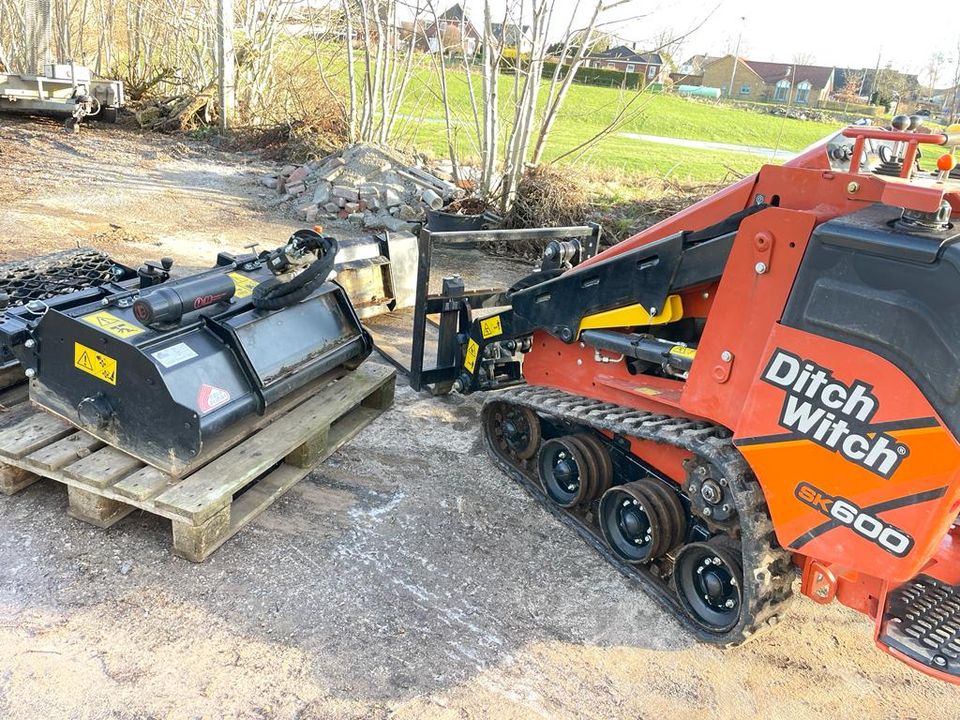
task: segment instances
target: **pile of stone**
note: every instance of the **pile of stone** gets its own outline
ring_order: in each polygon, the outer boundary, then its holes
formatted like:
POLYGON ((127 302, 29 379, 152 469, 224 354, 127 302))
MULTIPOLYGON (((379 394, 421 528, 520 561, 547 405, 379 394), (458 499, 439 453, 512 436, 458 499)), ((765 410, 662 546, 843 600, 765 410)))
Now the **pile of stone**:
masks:
POLYGON ((277 191, 282 201, 289 201, 299 220, 333 225, 348 223, 371 229, 412 230, 416 224, 424 222, 427 208, 438 210, 464 193, 442 169, 429 172, 421 164, 406 162, 379 147, 366 144, 355 144, 327 157, 298 166, 287 165, 274 174, 261 178, 261 184, 277 191))

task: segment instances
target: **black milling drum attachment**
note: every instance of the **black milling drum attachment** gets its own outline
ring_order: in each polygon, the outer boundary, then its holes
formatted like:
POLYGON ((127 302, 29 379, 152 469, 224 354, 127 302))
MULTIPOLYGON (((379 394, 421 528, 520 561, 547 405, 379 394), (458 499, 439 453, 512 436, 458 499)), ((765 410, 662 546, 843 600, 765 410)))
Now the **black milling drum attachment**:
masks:
POLYGON ((140 270, 141 284, 114 283, 44 303, 8 311, 0 322, 0 346, 10 347, 30 381, 30 398, 37 404, 113 446, 175 476, 183 472, 205 447, 246 417, 263 414, 270 405, 337 368, 353 369, 369 355, 373 345, 342 287, 330 280, 338 243, 311 230, 300 230, 275 251, 235 256, 221 252, 213 268, 180 279, 151 284, 143 279, 169 270, 169 261, 140 270))

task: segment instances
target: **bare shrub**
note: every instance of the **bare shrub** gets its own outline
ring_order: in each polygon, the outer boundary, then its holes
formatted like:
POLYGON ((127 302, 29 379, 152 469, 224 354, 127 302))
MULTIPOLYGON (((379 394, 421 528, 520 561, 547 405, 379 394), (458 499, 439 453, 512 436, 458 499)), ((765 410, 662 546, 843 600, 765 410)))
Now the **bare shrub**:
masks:
POLYGON ((506 226, 512 228, 551 227, 578 225, 584 221, 590 197, 588 185, 581 174, 574 169, 554 166, 538 166, 528 170, 520 180, 514 205, 505 217, 506 226))

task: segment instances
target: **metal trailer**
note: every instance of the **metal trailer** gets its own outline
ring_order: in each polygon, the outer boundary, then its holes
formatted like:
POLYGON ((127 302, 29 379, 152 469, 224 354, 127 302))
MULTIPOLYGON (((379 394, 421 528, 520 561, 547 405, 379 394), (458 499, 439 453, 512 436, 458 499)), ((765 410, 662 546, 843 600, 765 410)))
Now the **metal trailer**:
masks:
POLYGON ((44 65, 44 75, 0 73, 0 112, 47 115, 65 118, 65 128, 75 130, 81 120, 91 118, 116 123, 120 108, 125 105, 124 89, 122 81, 94 79, 89 68, 73 63, 44 65))

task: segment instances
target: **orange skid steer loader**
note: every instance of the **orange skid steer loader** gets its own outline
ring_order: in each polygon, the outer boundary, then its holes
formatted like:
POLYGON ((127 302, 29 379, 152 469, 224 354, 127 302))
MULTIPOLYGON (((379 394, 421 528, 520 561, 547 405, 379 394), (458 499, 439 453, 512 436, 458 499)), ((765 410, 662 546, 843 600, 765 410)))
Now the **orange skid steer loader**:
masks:
POLYGON ((411 381, 415 387, 489 392, 482 411, 483 431, 495 462, 619 568, 639 580, 703 641, 734 645, 775 622, 799 575, 801 592, 818 603, 840 602, 874 619, 877 646, 927 674, 960 683, 960 222, 960 178, 949 150, 960 143, 960 132, 923 132, 918 118, 897 117, 891 129, 852 127, 811 148, 782 167, 773 165, 598 255, 595 228, 531 231, 550 238, 540 269, 502 294, 471 292, 447 278, 442 296, 426 293, 432 241, 476 240, 485 233, 423 233, 411 381), (437 367, 423 369, 426 315, 440 314, 437 367))

